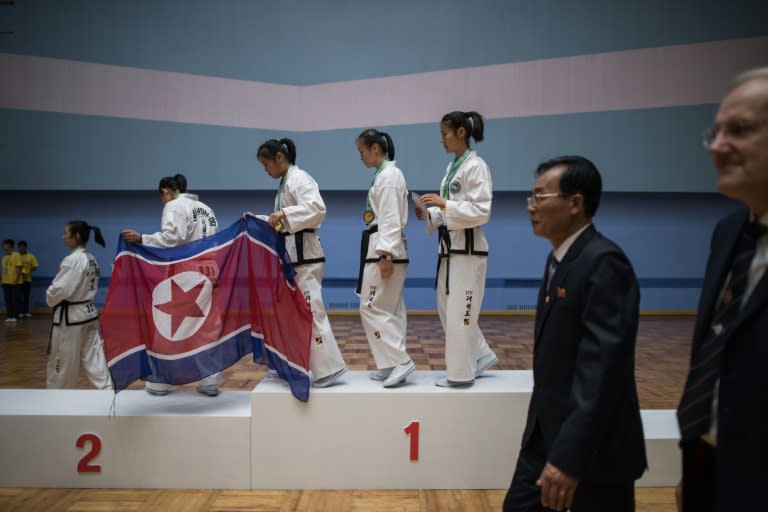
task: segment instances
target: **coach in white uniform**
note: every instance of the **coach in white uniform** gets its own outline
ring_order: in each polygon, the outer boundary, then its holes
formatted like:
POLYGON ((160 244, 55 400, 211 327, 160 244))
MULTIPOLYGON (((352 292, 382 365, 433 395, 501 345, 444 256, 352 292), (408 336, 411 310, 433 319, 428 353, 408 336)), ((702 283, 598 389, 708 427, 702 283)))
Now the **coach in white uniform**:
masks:
POLYGON ((392 387, 405 381, 407 377, 416 367, 406 351, 407 314, 403 296, 404 285, 408 264, 408 257, 404 232, 408 217, 407 198, 408 192, 403 174, 393 161, 395 153, 393 141, 389 135, 374 129, 367 129, 358 136, 356 143, 362 163, 367 167, 376 169, 371 187, 368 192, 363 218, 367 225, 361 241, 360 267, 356 292, 360 299, 360 316, 378 371, 371 374, 371 379, 383 382, 384 387, 392 387))
MULTIPOLYGON (((218 223, 212 209, 198 199, 197 195, 186 193, 187 179, 180 173, 172 177, 167 177, 160 180, 159 189, 164 206, 161 223, 161 231, 143 235, 131 230, 126 230, 121 233, 124 239, 129 242, 164 248, 176 247, 215 234, 218 230, 218 223)), ((209 396, 217 396, 222 378, 221 373, 217 372, 201 380, 196 388, 199 393, 209 396)), ((150 376, 145 384, 145 390, 151 394, 161 396, 168 395, 172 386, 164 382, 158 382, 158 376, 150 376)))
POLYGON ((440 194, 425 194, 421 199, 422 204, 429 207, 427 212, 417 208, 417 217, 427 221, 427 233, 439 232, 439 255, 436 287, 438 311, 446 338, 445 356, 447 369, 447 378, 438 379, 436 384, 443 387, 469 385, 486 370, 497 362, 497 358, 488 345, 478 325, 478 320, 484 293, 487 266, 488 244, 480 226, 490 219, 492 196, 492 181, 489 167, 469 146, 470 136, 477 142, 483 141, 483 117, 477 112, 451 112, 443 117, 440 127, 442 144, 447 152, 455 155, 455 159, 448 167, 440 186, 440 194))
POLYGON ((270 139, 259 147, 258 158, 271 178, 280 179, 273 212, 267 220, 284 238, 285 245, 296 272, 296 282, 310 305, 313 317, 312 339, 309 363, 314 387, 328 387, 347 371, 325 310, 322 294, 322 282, 325 258, 317 232, 326 215, 326 208, 315 180, 306 172, 295 165, 296 147, 291 139, 285 138, 280 140, 270 139))
POLYGON ((98 227, 89 226, 85 221, 72 221, 65 227, 63 239, 65 245, 72 251, 62 260, 57 274, 46 292, 46 302, 53 310, 53 324, 47 369, 47 387, 52 389, 77 388, 81 363, 90 382, 98 389, 109 389, 113 385, 108 370, 98 322, 98 309, 91 303, 97 292, 100 271, 96 260, 85 248, 90 231, 94 231, 95 239, 99 245, 104 246, 104 240, 98 227))

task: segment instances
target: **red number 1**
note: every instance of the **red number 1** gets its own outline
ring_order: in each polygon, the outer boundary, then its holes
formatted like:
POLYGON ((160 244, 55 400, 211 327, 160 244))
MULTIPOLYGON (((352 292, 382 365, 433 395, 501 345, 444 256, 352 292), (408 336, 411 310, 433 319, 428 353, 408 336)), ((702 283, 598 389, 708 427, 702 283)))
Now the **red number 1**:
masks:
POLYGON ((419 432, 420 424, 419 420, 412 420, 404 429, 406 434, 410 435, 410 461, 419 461, 419 432))
POLYGON ((101 465, 89 463, 100 453, 102 445, 101 439, 97 434, 91 433, 84 433, 76 440, 76 447, 82 449, 84 448, 86 443, 90 443, 91 447, 89 452, 82 457, 78 463, 77 468, 78 473, 101 473, 101 465))

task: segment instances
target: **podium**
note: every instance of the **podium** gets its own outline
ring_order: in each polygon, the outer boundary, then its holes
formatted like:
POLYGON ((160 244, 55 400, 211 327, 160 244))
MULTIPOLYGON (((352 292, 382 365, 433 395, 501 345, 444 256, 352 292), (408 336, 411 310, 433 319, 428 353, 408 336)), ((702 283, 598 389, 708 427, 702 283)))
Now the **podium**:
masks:
MULTIPOLYGON (((295 400, 284 381, 268 376, 251 391, 224 391, 215 399, 190 391, 176 391, 162 398, 141 391, 51 390, 0 390, 0 487, 286 489, 506 489, 514 471, 532 386, 531 371, 489 371, 469 388, 439 388, 433 382, 445 372, 415 371, 401 387, 387 389, 369 378, 369 372, 348 372, 334 387, 312 390, 307 404, 295 400)), ((672 410, 642 411, 650 469, 637 484, 641 486, 674 486, 680 477, 677 425, 672 410)))

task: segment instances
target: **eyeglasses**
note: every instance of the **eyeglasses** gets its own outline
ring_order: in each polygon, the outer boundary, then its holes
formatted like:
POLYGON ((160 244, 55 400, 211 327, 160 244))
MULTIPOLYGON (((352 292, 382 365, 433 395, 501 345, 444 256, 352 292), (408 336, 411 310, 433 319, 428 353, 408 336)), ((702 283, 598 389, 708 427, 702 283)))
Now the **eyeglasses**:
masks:
POLYGON ((527 197, 527 202, 528 206, 537 206, 545 199, 553 197, 561 197, 565 198, 568 197, 568 194, 553 192, 551 193, 535 193, 531 196, 527 197))
POLYGON ((760 122, 751 122, 742 120, 728 123, 720 126, 716 125, 713 126, 702 133, 702 144, 708 150, 719 134, 731 141, 742 140, 747 138, 758 131, 764 126, 768 124, 768 120, 760 122))

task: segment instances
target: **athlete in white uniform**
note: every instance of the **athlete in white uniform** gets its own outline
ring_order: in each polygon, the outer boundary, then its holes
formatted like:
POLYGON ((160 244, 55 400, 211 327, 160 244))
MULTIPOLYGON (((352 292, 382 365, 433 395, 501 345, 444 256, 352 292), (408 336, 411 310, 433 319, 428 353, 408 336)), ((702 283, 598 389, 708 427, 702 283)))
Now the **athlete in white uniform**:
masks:
MULTIPOLYGON (((172 177, 167 177, 160 180, 159 189, 164 206, 161 223, 161 231, 151 234, 141 234, 132 230, 124 230, 121 234, 126 241, 162 248, 176 247, 215 234, 218 230, 218 223, 212 209, 198 199, 197 195, 186 193, 187 179, 180 173, 172 177)), ((209 396, 218 396, 222 375, 218 372, 198 381, 197 392, 209 396)), ((145 390, 151 394, 161 396, 168 395, 172 386, 164 382, 160 382, 158 377, 153 375, 145 383, 145 390)))
POLYGON ((94 231, 96 242, 102 246, 106 245, 98 227, 89 226, 85 221, 72 221, 64 229, 63 243, 72 251, 62 260, 57 274, 46 292, 46 300, 54 315, 47 367, 47 387, 52 389, 77 388, 81 363, 90 382, 98 389, 107 389, 113 386, 107 366, 98 320, 98 310, 91 302, 97 293, 99 270, 96 260, 85 248, 90 231, 94 231))
POLYGON ((445 356, 448 377, 438 379, 436 384, 443 387, 469 385, 486 370, 497 362, 497 358, 488 345, 478 325, 478 320, 483 298, 487 266, 488 243, 480 226, 489 221, 492 201, 492 181, 489 167, 469 146, 470 135, 477 143, 483 139, 483 117, 476 112, 451 112, 443 117, 440 127, 441 139, 446 151, 455 155, 455 159, 448 167, 440 187, 440 194, 424 194, 421 199, 421 204, 429 207, 427 212, 422 208, 416 209, 417 217, 426 220, 427 233, 439 232, 439 255, 436 287, 438 310, 446 338, 445 356))
POLYGON ((367 167, 376 169, 372 184, 369 190, 363 218, 368 227, 362 234, 359 276, 356 292, 360 299, 360 315, 378 370, 370 375, 372 380, 383 381, 384 387, 395 386, 405 381, 407 377, 416 367, 406 351, 407 314, 403 296, 404 285, 408 264, 408 257, 404 232, 408 217, 407 188, 403 174, 394 162, 395 147, 389 134, 368 128, 359 135, 356 143, 362 163, 367 167))
POLYGON ((271 178, 280 179, 273 212, 267 220, 284 238, 286 248, 296 271, 296 282, 310 305, 313 317, 312 339, 309 363, 314 387, 328 387, 347 371, 325 310, 322 294, 322 282, 325 258, 317 232, 326 215, 326 208, 315 180, 306 172, 295 165, 296 149, 292 139, 285 138, 278 141, 271 138, 259 147, 258 158, 271 178))

